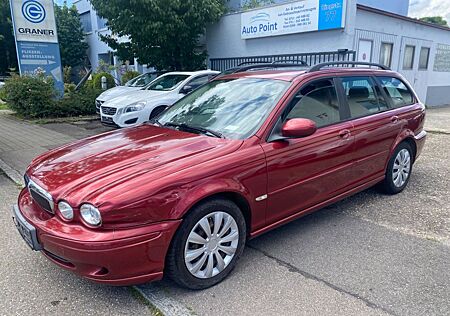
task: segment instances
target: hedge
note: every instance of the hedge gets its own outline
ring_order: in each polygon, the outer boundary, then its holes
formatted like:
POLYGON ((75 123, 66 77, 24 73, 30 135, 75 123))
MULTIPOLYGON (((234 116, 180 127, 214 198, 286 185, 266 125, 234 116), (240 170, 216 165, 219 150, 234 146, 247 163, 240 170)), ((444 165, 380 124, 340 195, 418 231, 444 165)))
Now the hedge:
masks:
POLYGON ((42 118, 71 116, 88 115, 95 114, 95 99, 102 91, 94 87, 84 87, 78 91, 74 91, 73 87, 66 86, 66 92, 63 98, 59 98, 53 84, 53 80, 43 77, 15 76, 7 81, 4 87, 6 101, 11 109, 21 116, 28 118, 42 118))

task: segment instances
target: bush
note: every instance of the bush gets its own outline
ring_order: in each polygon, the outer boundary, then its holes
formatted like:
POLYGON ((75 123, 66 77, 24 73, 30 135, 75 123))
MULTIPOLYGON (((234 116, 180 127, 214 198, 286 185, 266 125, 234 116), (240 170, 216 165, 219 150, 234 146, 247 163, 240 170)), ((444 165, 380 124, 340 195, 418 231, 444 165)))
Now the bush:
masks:
POLYGON ((123 85, 125 84, 132 79, 135 78, 140 75, 140 73, 136 71, 126 71, 123 75, 121 80, 123 85))
POLYGON ((37 118, 60 117, 86 115, 90 115, 95 114, 95 100, 102 91, 93 87, 83 87, 80 91, 75 91, 73 85, 68 85, 64 97, 60 99, 56 98, 57 94, 53 85, 53 81, 42 77, 23 77, 15 76, 5 84, 6 97, 6 101, 11 109, 15 111, 20 115, 26 118, 37 118))
POLYGON ((102 91, 93 87, 83 87, 81 90, 77 91, 70 92, 65 95, 63 99, 59 100, 58 104, 59 108, 55 112, 59 112, 57 116, 59 117, 66 116, 92 115, 96 114, 95 100, 99 95, 102 91))
POLYGON ((104 75, 106 77, 107 81, 107 90, 116 86, 114 77, 110 74, 106 72, 99 72, 93 76, 93 81, 92 79, 93 86, 94 88, 101 89, 102 87, 101 83, 101 79, 104 75))
POLYGON ((6 96, 6 101, 11 109, 15 111, 20 115, 33 118, 36 117, 43 117, 51 115, 51 110, 55 103, 57 93, 54 88, 52 79, 41 76, 37 77, 23 76, 25 77, 13 76, 11 79, 7 80, 4 87, 6 96))

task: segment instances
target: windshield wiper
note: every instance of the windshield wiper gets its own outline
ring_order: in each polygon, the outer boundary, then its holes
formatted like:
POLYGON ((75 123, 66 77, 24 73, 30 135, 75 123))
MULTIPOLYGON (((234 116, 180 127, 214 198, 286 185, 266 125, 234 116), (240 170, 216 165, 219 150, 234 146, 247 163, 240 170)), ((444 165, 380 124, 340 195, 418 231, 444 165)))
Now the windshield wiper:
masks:
POLYGON ((182 122, 181 124, 168 122, 163 125, 165 126, 174 127, 183 129, 189 131, 199 132, 206 135, 211 135, 218 138, 223 138, 224 140, 225 136, 224 135, 216 131, 201 127, 191 126, 182 122))

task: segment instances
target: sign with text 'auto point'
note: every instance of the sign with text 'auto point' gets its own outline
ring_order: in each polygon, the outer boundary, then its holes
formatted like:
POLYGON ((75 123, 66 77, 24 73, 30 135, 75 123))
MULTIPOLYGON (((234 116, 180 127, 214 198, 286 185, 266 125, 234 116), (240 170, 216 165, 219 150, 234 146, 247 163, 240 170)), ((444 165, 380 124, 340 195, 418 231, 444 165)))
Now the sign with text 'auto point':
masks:
POLYGON ((44 72, 46 76, 50 76, 54 78, 56 88, 63 94, 64 89, 61 62, 54 11, 54 4, 52 0, 10 0, 19 66, 21 75, 32 75, 44 72))
POLYGON ((302 0, 304 1, 291 2, 286 4, 266 7, 261 9, 248 11, 241 14, 241 39, 249 39, 262 37, 277 36, 298 33, 345 28, 346 6, 346 0, 302 0))

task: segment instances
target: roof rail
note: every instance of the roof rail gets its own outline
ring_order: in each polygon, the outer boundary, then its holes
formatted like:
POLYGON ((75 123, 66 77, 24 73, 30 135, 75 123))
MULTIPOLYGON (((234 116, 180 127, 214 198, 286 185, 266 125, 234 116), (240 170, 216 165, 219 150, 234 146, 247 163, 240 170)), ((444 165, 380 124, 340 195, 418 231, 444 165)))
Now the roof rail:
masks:
POLYGON ((243 72, 254 69, 275 68, 282 68, 303 67, 309 67, 307 66, 309 65, 302 61, 301 63, 280 63, 276 62, 268 63, 264 63, 249 65, 241 67, 234 68, 224 71, 228 74, 237 73, 243 72))
POLYGON ((309 72, 314 72, 319 71, 326 67, 333 66, 347 66, 347 67, 351 66, 353 67, 360 66, 377 67, 383 70, 392 70, 388 67, 380 64, 374 63, 364 62, 344 61, 337 61, 335 62, 327 62, 318 64, 314 66, 309 69, 309 72))

